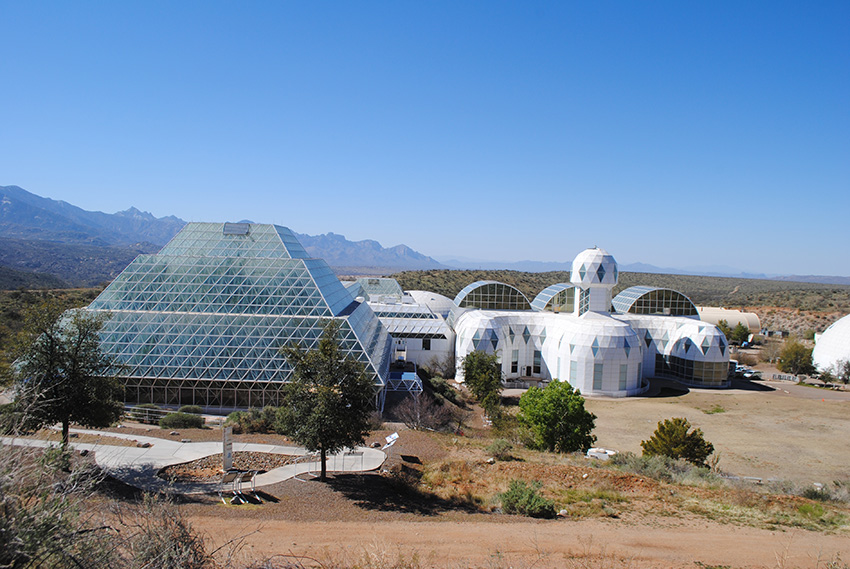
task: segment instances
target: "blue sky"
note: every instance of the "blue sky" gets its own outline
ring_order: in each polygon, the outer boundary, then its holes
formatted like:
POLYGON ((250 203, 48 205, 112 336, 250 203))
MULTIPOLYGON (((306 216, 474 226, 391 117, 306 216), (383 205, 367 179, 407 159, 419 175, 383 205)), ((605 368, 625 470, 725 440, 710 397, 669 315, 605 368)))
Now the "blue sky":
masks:
POLYGON ((350 239, 376 239, 386 246, 404 243, 428 255, 500 260, 570 261, 584 247, 599 245, 623 263, 640 261, 661 266, 729 265, 749 272, 850 275, 850 2, 213 2, 0 2, 0 185, 14 185, 91 210, 113 212, 134 206, 160 216, 173 214, 190 221, 248 220, 278 223, 304 233, 340 232, 350 239))

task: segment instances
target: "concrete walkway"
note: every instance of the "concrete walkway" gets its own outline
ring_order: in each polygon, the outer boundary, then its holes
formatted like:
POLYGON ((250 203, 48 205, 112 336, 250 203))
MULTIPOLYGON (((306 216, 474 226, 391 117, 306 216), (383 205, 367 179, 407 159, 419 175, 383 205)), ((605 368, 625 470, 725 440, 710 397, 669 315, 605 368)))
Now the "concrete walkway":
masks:
MULTIPOLYGON (((74 449, 95 452, 95 462, 112 476, 128 484, 149 492, 163 492, 185 494, 216 492, 218 483, 170 483, 155 475, 163 467, 192 461, 223 452, 222 442, 190 442, 184 443, 160 438, 93 430, 71 429, 71 432, 132 440, 138 443, 150 443, 148 448, 109 445, 98 443, 69 442, 74 449)), ((299 462, 271 470, 255 477, 255 487, 261 487, 277 483, 304 474, 318 472, 321 467, 320 461, 302 447, 295 447, 233 442, 233 452, 253 452, 290 455, 303 457, 299 462)), ((327 459, 327 472, 364 472, 378 469, 386 459, 386 454, 381 450, 358 446, 355 450, 329 455, 327 459)), ((45 447, 57 443, 35 439, 2 437, 0 443, 34 447, 45 447)))

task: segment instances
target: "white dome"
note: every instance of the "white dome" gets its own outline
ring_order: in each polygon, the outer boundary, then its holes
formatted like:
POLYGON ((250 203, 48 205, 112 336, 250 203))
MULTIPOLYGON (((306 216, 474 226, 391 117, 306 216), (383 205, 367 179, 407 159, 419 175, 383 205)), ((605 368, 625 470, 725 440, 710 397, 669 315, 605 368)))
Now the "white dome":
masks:
POLYGON ((821 371, 825 371, 836 364, 840 360, 850 360, 850 314, 835 322, 824 331, 817 340, 812 355, 815 366, 821 371))
POLYGON ((573 260, 570 283, 582 285, 601 284, 615 286, 618 281, 618 273, 617 264, 613 256, 603 249, 595 247, 584 250, 573 260))
POLYGON ((726 338, 716 326, 697 322, 692 324, 685 324, 681 326, 672 334, 670 342, 667 346, 666 352, 670 355, 694 361, 728 361, 726 338))

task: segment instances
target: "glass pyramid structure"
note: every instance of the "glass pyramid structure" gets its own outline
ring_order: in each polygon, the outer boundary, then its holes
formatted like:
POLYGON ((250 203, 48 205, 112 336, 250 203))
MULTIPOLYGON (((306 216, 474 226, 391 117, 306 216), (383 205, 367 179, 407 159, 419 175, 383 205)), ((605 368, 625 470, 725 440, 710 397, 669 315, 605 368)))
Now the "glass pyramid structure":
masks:
POLYGON ((322 259, 310 258, 288 227, 241 223, 190 223, 157 254, 139 256, 89 305, 88 310, 110 314, 101 334, 101 348, 122 364, 116 373, 124 384, 126 402, 172 405, 198 405, 210 408, 229 409, 279 405, 279 390, 293 370, 279 349, 294 342, 309 350, 317 345, 326 324, 334 318, 340 323, 338 339, 343 351, 363 363, 375 382, 378 407, 382 406, 392 341, 390 335, 366 303, 357 303, 322 259))

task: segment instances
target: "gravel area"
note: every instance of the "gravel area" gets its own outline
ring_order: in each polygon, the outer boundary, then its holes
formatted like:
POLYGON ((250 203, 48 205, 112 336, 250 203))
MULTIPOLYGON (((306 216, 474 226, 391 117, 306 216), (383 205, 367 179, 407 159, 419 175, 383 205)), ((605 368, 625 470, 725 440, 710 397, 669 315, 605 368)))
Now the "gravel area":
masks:
MULTIPOLYGON (((218 481, 222 475, 223 454, 219 453, 190 462, 167 466, 156 474, 161 478, 175 482, 211 482, 218 481)), ((290 464, 296 460, 298 456, 267 453, 243 452, 233 452, 233 469, 243 471, 254 471, 261 473, 290 464)))

